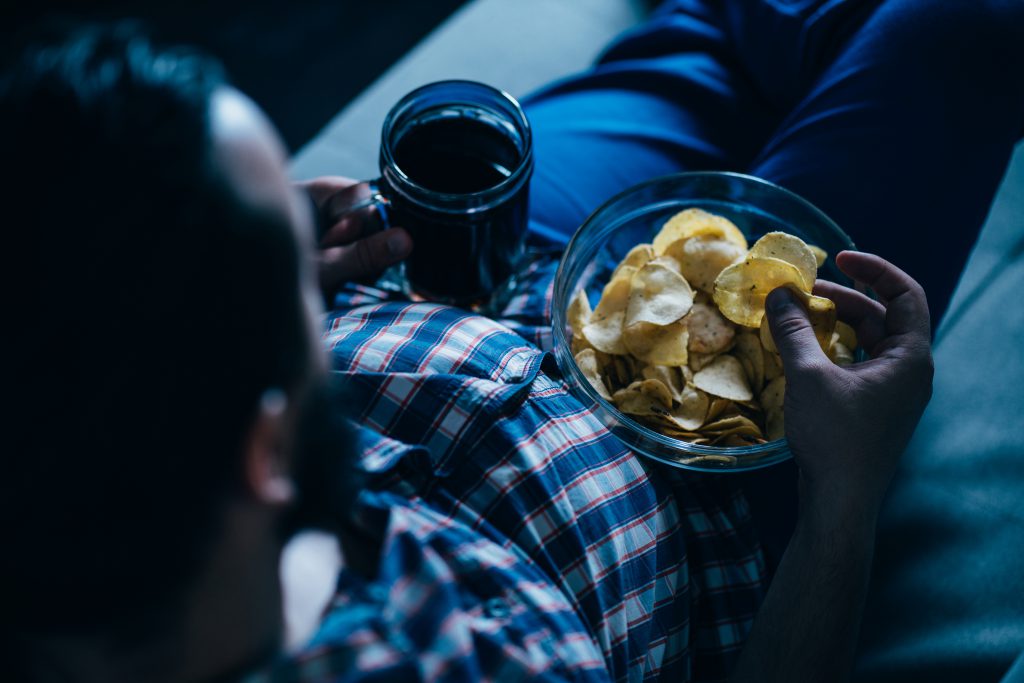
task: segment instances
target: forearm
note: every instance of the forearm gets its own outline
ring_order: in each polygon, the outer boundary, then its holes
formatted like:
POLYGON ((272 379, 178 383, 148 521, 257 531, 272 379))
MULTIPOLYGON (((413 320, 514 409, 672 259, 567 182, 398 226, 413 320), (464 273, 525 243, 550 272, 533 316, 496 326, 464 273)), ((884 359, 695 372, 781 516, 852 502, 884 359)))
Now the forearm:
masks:
POLYGON ((832 499, 823 496, 817 500, 802 500, 800 519, 753 627, 733 677, 733 681, 844 681, 850 674, 867 589, 874 543, 875 519, 874 506, 860 507, 852 504, 844 509, 832 499))

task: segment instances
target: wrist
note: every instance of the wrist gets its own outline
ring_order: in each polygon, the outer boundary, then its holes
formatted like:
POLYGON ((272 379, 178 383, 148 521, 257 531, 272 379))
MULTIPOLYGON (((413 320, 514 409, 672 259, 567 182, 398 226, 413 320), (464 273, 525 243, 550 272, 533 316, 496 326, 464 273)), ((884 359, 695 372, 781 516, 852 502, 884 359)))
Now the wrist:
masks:
POLYGON ((858 538, 873 538, 881 502, 881 497, 864 488, 848 485, 827 485, 821 482, 810 483, 802 474, 799 484, 799 500, 798 525, 815 534, 829 534, 840 532, 848 536, 858 538))

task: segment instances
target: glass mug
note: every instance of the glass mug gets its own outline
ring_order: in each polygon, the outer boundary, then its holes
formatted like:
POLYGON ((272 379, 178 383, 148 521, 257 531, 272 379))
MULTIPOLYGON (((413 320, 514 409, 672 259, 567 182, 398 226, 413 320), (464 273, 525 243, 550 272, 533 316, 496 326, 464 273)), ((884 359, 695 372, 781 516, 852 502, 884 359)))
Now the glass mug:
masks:
POLYGON ((495 304, 494 295, 509 286, 523 255, 528 213, 529 182, 533 171, 532 140, 529 123, 520 105, 509 94, 478 82, 453 80, 434 83, 418 88, 401 99, 388 114, 383 125, 379 162, 381 178, 368 182, 371 197, 347 208, 345 213, 376 206, 385 228, 399 225, 410 233, 414 251, 391 277, 412 298, 476 308, 495 304))

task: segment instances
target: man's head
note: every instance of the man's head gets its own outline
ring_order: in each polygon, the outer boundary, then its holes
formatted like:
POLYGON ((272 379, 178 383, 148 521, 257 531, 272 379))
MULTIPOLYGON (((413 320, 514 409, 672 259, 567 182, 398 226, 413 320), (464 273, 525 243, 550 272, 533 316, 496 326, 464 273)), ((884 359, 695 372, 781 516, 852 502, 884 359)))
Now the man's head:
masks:
MULTIPOLYGON (((305 435, 323 427, 323 367, 313 326, 317 299, 304 257, 312 246, 311 206, 286 182, 284 150, 272 128, 252 103, 222 82, 217 65, 195 54, 155 50, 128 28, 80 32, 74 39, 31 48, 0 87, 0 133, 5 165, 5 250, 19 275, 7 288, 15 313, 6 328, 17 340, 8 361, 14 408, 0 494, 6 627, 47 636, 116 630, 118 626, 180 619, 215 562, 231 565, 224 552, 267 558, 258 576, 274 577, 278 529, 293 503, 292 472, 316 466, 300 459, 305 435)), ((323 445, 321 434, 304 440, 323 445)), ((276 622, 277 603, 266 620, 276 622)))

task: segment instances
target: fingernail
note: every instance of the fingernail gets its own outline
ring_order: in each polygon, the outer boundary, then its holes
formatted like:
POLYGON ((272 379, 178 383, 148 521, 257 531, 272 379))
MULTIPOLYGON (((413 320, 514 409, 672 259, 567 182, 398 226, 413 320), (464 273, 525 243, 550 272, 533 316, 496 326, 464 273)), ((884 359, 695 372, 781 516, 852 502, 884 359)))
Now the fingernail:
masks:
POLYGON ((401 258, 408 252, 408 240, 402 233, 396 232, 388 237, 387 244, 390 254, 394 258, 401 258))
POLYGON ((765 302, 767 310, 773 313, 778 313, 793 303, 793 296, 791 292, 783 286, 770 292, 765 302))

